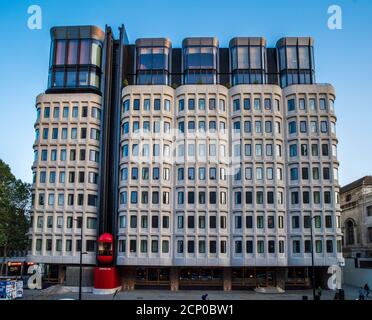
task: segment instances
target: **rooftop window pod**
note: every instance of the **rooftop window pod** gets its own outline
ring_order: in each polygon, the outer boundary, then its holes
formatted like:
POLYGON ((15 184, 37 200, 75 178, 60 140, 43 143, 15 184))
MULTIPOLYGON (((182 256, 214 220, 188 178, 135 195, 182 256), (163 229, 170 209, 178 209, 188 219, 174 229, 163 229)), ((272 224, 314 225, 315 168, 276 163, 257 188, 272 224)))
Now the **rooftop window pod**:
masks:
POLYGON ((186 38, 183 42, 183 58, 184 80, 184 84, 215 84, 217 81, 218 57, 218 40, 214 38, 186 38))
POLYGON ((91 88, 95 90, 100 90, 100 86, 102 58, 102 45, 104 38, 104 33, 99 29, 95 27, 60 27, 51 29, 51 35, 52 38, 51 49, 48 86, 48 90, 87 88, 91 88))
POLYGON ((262 84, 267 83, 266 74, 266 41, 262 38, 233 38, 230 42, 230 54, 232 78, 233 85, 242 84, 262 84))
POLYGON ((138 39, 136 42, 136 71, 137 76, 136 83, 142 85, 158 84, 167 85, 169 82, 169 62, 170 58, 171 44, 169 40, 164 38, 154 38, 152 39, 138 39))
POLYGON ((311 84, 315 83, 315 75, 313 43, 313 38, 284 38, 279 40, 277 44, 280 78, 281 86, 284 87, 294 84, 311 84))

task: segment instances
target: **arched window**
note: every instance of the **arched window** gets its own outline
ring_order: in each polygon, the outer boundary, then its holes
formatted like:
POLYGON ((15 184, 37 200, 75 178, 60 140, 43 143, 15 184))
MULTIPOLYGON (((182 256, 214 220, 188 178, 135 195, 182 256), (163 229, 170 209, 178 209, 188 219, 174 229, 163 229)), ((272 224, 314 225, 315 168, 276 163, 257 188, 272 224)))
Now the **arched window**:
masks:
POLYGON ((354 229, 355 226, 352 220, 348 220, 346 223, 346 243, 347 245, 351 245, 355 244, 354 229))

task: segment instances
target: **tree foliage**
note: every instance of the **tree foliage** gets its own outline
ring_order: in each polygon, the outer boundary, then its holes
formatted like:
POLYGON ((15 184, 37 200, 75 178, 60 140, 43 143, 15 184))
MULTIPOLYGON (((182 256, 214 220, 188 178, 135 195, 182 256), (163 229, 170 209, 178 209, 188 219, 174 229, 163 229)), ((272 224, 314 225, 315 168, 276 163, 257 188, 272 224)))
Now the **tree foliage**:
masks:
POLYGON ((25 183, 18 179, 13 175, 9 166, 0 159, 0 250, 0 254, 3 258, 15 251, 22 251, 27 249, 27 234, 29 226, 29 215, 31 192, 31 186, 27 183, 25 183))

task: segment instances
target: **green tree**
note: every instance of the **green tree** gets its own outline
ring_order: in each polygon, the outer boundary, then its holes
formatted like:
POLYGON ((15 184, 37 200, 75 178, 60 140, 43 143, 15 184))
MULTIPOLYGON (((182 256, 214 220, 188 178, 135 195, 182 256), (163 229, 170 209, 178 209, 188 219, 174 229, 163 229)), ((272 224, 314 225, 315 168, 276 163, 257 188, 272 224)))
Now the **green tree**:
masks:
MULTIPOLYGON (((27 234, 29 227, 29 215, 31 192, 31 186, 18 179, 12 174, 9 166, 0 159, 0 255, 4 258, 14 251, 22 251, 27 249, 27 234)), ((0 270, 0 275, 3 274, 3 264, 0 270)))

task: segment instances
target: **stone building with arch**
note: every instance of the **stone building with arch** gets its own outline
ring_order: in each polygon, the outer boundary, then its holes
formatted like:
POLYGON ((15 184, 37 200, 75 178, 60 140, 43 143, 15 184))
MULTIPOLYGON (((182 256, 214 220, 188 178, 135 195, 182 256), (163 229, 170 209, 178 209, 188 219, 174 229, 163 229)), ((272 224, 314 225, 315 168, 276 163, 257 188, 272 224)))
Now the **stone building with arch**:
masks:
POLYGON ((341 217, 342 221, 341 223, 343 232, 343 252, 345 258, 372 258, 372 176, 366 176, 341 188, 340 192, 341 200, 341 207, 342 213, 341 217))

